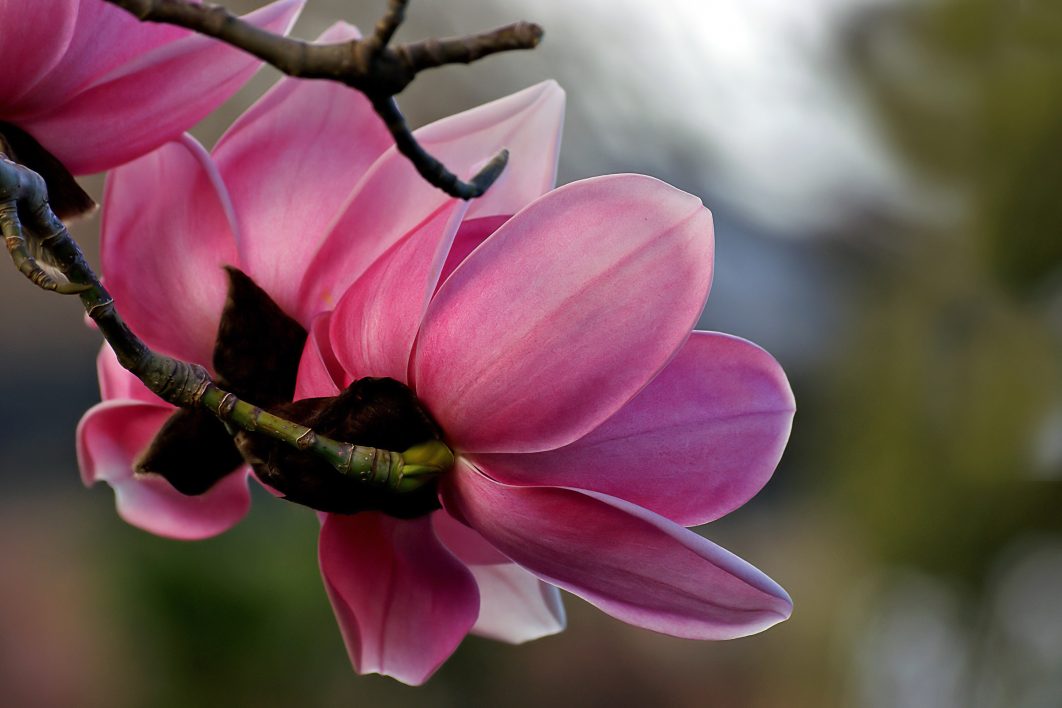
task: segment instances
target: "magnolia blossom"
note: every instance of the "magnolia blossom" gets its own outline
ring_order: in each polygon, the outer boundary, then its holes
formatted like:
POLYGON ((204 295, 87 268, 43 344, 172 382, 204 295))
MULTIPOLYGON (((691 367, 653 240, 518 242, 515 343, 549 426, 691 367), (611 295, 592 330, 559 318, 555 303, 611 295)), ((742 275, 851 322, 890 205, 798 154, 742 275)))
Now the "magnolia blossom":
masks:
MULTIPOLYGON (((104 196, 101 250, 103 278, 124 318, 147 344, 158 351, 213 368, 215 341, 226 296, 227 277, 221 266, 238 266, 291 316, 309 328, 317 314, 332 307, 336 297, 386 249, 441 212, 454 210, 458 202, 426 183, 396 150, 385 128, 362 95, 332 83, 284 79, 236 121, 210 154, 187 135, 109 174, 104 196)), ((160 476, 135 473, 136 464, 174 411, 122 368, 105 345, 97 361, 103 401, 85 414, 78 428, 78 457, 85 484, 104 481, 114 488, 119 515, 138 527, 171 538, 200 539, 225 531, 243 517, 249 505, 245 466, 238 466, 201 496, 183 496, 160 476)), ((564 102, 560 88, 547 82, 416 131, 417 140, 461 174, 470 175, 501 148, 508 147, 514 159, 490 194, 463 213, 462 233, 475 235, 553 187, 564 102)), ((340 41, 357 35, 352 27, 340 24, 323 34, 320 41, 340 41)))
MULTIPOLYGON (((565 621, 557 587, 567 589, 626 622, 686 638, 727 638, 759 631, 788 616, 791 606, 786 592, 753 567, 683 527, 716 519, 750 499, 770 478, 788 436, 794 403, 783 373, 771 356, 742 339, 692 330, 707 298, 713 263, 712 219, 697 199, 650 178, 622 174, 553 189, 564 96, 554 83, 543 84, 417 131, 418 141, 462 176, 471 175, 502 146, 511 149, 510 165, 485 197, 466 204, 425 183, 394 149, 363 97, 325 83, 284 80, 236 123, 210 155, 187 137, 112 173, 105 196, 102 253, 106 282, 131 326, 155 349, 211 367, 228 284, 222 265, 236 266, 309 333, 293 392, 297 399, 335 396, 358 378, 389 377, 409 387, 457 454, 456 466, 436 481, 443 509, 406 519, 371 510, 353 514, 323 513, 319 554, 326 587, 355 667, 418 685, 428 678, 469 632, 516 643, 560 631, 565 621)), ((119 513, 136 526, 175 538, 203 538, 232 526, 247 509, 246 467, 238 466, 199 496, 182 496, 162 476, 134 471, 174 409, 151 395, 104 350, 99 360, 103 402, 88 412, 79 427, 78 452, 85 482, 105 481, 115 489, 119 513)), ((324 38, 351 36, 341 25, 324 38)))
MULTIPOLYGON (((5 133, 4 123, 30 135, 74 174, 95 173, 125 162, 175 138, 236 92, 261 63, 256 58, 211 39, 173 26, 141 22, 127 12, 100 0, 0 0, 0 66, 0 137, 5 133)), ((295 20, 305 0, 280 0, 245 17, 249 22, 274 32, 286 33, 295 20)))
POLYGON ((453 215, 441 215, 391 247, 348 290, 333 313, 318 317, 300 370, 298 396, 329 396, 362 377, 390 377, 410 386, 457 454, 456 467, 437 482, 444 510, 411 522, 376 513, 325 516, 319 545, 322 570, 353 661, 359 670, 385 673, 410 683, 423 682, 474 627, 500 639, 519 641, 555 631, 562 621, 555 587, 566 589, 629 623, 681 637, 719 639, 751 634, 788 617, 792 606, 786 593, 760 571, 684 527, 711 521, 742 505, 763 486, 775 468, 788 437, 794 406, 787 380, 775 360, 755 345, 730 335, 691 331, 705 303, 713 271, 712 217, 698 199, 646 176, 618 175, 572 183, 540 197, 478 243, 455 230, 453 215), (507 584, 513 591, 504 607, 476 594, 488 583, 507 584), (392 598, 381 603, 380 587, 392 598))

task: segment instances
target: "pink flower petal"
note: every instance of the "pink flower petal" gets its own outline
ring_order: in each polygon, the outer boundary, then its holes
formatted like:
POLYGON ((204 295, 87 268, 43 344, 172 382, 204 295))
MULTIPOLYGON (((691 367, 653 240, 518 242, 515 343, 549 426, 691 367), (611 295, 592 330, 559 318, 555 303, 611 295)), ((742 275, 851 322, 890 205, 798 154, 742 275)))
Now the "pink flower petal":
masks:
POLYGON ((513 644, 519 644, 559 633, 566 628, 566 617, 559 591, 556 587, 544 582, 514 563, 468 567, 476 581, 480 595, 480 606, 478 618, 470 631, 476 635, 513 644))
POLYGON ((486 106, 503 115, 513 110, 506 103, 528 102, 533 108, 525 110, 523 123, 499 130, 503 123, 488 114, 468 112, 469 124, 463 124, 457 121, 439 121, 418 132, 418 139, 453 171, 470 177, 480 165, 468 161, 471 155, 464 144, 464 135, 478 129, 471 121, 480 120, 484 130, 493 130, 500 133, 495 139, 496 149, 491 150, 492 154, 503 147, 509 151, 509 160, 503 173, 484 195, 471 203, 468 218, 514 214, 555 187, 566 100, 563 89, 554 81, 548 80, 486 106))
MULTIPOLYGON (((442 120, 415 131, 423 146, 461 176, 469 177, 503 147, 509 146, 514 152, 503 181, 470 208, 476 215, 511 214, 552 185, 563 105, 563 92, 554 82, 545 82, 513 95, 442 120)), ((313 261, 299 298, 306 316, 332 308, 348 286, 372 264, 376 258, 432 214, 451 198, 422 179, 409 162, 392 147, 375 163, 356 190, 313 261)))
POLYGON ((661 514, 687 527, 711 521, 743 505, 765 485, 780 459, 790 430, 796 404, 782 368, 768 353, 746 340, 718 333, 694 332, 676 358, 636 397, 589 435, 567 446, 543 453, 478 455, 473 458, 500 481, 511 484, 559 486, 591 490, 621 498, 661 514))
MULTIPOLYGON (((258 59, 208 37, 193 35, 163 45, 136 58, 102 77, 61 105, 20 121, 20 125, 66 165, 75 174, 97 172, 125 162, 175 138, 196 123, 237 91, 261 65, 258 59)), ((287 32, 297 16, 305 0, 280 0, 246 16, 254 24, 274 32, 287 32)))
POLYGON ((189 30, 166 24, 142 22, 128 12, 110 4, 93 0, 49 2, 36 1, 21 3, 27 6, 46 7, 50 5, 61 5, 65 8, 76 8, 76 20, 70 40, 59 62, 35 84, 32 90, 18 99, 16 115, 29 116, 52 108, 64 102, 95 80, 141 54, 191 34, 189 30))
MULTIPOLYGON (((246 272, 288 313, 296 313, 295 300, 303 273, 345 201, 372 163, 394 142, 364 95, 336 82, 283 79, 239 119, 220 140, 213 154, 231 194, 242 234, 240 253, 246 272)), ((337 24, 319 38, 318 42, 336 42, 359 36, 351 25, 337 24)))
POLYGON ((450 247, 467 207, 465 202, 449 199, 430 217, 379 258, 347 291, 332 315, 330 337, 337 359, 351 378, 389 377, 406 384, 410 350, 429 301, 434 291, 450 247))
POLYGON ((470 569, 477 582, 480 599, 479 616, 471 631, 475 634, 497 640, 517 644, 558 633, 565 628, 566 618, 559 592, 556 588, 540 580, 510 561, 473 530, 455 520, 444 512, 437 512, 431 516, 436 535, 451 552, 470 569))
POLYGON ((235 239, 231 222, 231 207, 209 155, 193 140, 187 136, 109 174, 105 192, 101 242, 101 258, 108 288, 127 322, 150 346, 209 367, 211 363, 215 337, 228 286, 222 265, 237 263, 235 239))
POLYGON ((171 406, 154 394, 134 375, 122 367, 110 345, 105 342, 102 346, 97 358, 97 371, 100 384, 101 396, 104 401, 115 399, 121 399, 137 401, 170 407, 171 406))
POLYGON ((620 174, 573 183, 549 193, 504 224, 449 276, 430 305, 415 347, 412 368, 416 391, 457 448, 465 452, 524 452, 554 449, 582 437, 618 410, 660 371, 688 336, 703 307, 711 280, 713 247, 711 217, 698 199, 652 178, 620 174))
POLYGON ((18 111, 18 99, 27 92, 60 61, 73 35, 77 14, 77 4, 64 0, 0 0, 0 26, 3 32, 3 40, 0 44, 0 94, 3 98, 3 104, 0 108, 0 120, 9 118, 18 111))
POLYGON ((373 511, 348 516, 327 514, 320 535, 319 555, 322 574, 352 662, 359 673, 382 673, 414 686, 423 683, 451 655, 476 620, 479 601, 473 576, 435 538, 429 517, 403 521, 373 511))
POLYGON ((441 287, 442 284, 457 267, 462 262, 492 234, 512 216, 504 215, 468 219, 467 215, 461 225, 450 249, 436 288, 441 287))
POLYGON ((458 521, 443 510, 432 514, 433 528, 437 538, 465 565, 483 565, 506 564, 511 563, 510 559, 484 540, 482 536, 465 524, 458 521))
POLYGON ((462 460, 457 467, 443 482, 441 492, 447 510, 461 518, 504 554, 543 580, 576 594, 624 622, 679 637, 705 639, 733 638, 759 632, 790 616, 791 602, 784 590, 757 569, 702 537, 640 507, 603 495, 549 487, 511 487, 491 480, 462 460))
POLYGON ((197 540, 220 534, 235 525, 246 514, 250 503, 245 467, 222 479, 205 494, 193 497, 180 494, 158 475, 134 475, 133 464, 174 410, 171 406, 113 399, 94 406, 82 418, 77 431, 77 454, 84 482, 88 485, 103 480, 114 489, 118 513, 128 523, 161 536, 182 540, 197 540))
POLYGON ((332 313, 326 312, 317 316, 310 326, 307 341, 300 361, 294 397, 294 401, 307 398, 326 397, 335 396, 350 383, 344 380, 346 376, 334 355, 328 333, 332 313))

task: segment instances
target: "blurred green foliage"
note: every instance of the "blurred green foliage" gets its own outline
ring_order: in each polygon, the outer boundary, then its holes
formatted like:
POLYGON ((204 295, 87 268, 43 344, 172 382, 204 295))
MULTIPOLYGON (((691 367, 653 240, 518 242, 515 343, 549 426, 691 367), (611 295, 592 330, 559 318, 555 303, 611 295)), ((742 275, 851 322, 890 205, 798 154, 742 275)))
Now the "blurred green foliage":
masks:
POLYGON ((836 500, 885 560, 978 580, 990 569, 999 550, 1017 535, 1038 530, 1062 530, 1062 486, 1036 478, 1061 476, 1060 461, 1037 459, 1048 414, 1062 404, 1062 348, 1052 307, 1062 283, 1062 5, 1051 1, 955 0, 922 4, 908 3, 866 14, 850 27, 849 49, 878 118, 910 173, 912 208, 884 235, 895 247, 875 251, 860 294, 860 323, 847 342, 837 343, 843 367, 829 389, 832 403, 814 423, 837 479, 836 500))

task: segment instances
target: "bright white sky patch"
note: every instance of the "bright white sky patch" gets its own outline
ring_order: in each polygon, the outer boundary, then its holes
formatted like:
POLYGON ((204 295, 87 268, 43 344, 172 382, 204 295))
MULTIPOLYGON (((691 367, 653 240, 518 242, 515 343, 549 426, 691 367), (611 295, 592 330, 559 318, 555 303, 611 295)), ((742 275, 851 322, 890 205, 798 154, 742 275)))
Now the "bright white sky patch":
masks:
MULTIPOLYGON (((873 123, 855 80, 847 72, 839 47, 839 28, 851 13, 894 0, 505 0, 501 3, 511 8, 510 18, 525 17, 542 23, 548 34, 538 58, 564 59, 552 66, 567 89, 573 113, 585 113, 591 133, 614 155, 629 155, 635 169, 650 169, 666 179, 668 166, 677 159, 714 193, 764 225, 786 232, 826 228, 845 216, 845 205, 900 201, 903 182, 873 123), (683 149, 655 156, 651 153, 663 137, 676 141, 683 149)), ((593 146, 568 143, 564 150, 575 150, 587 177, 595 171, 593 146)))

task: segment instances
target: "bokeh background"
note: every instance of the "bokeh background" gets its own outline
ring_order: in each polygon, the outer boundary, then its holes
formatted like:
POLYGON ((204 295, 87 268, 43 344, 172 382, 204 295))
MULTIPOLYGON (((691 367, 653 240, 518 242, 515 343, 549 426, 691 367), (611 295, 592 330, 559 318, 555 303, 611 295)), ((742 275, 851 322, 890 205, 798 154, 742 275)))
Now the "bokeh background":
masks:
MULTIPOLYGON (((424 688, 352 674, 314 561, 317 523, 310 511, 260 495, 248 519, 223 537, 193 545, 157 539, 120 522, 107 488, 81 488, 72 437, 79 415, 97 400, 93 360, 99 343, 73 302, 33 289, 12 269, 0 273, 0 482, 0 706, 633 706, 890 706, 1046 708, 1062 704, 1062 4, 1054 0, 452 0, 414 3, 402 39, 463 33, 522 19, 540 21, 548 32, 540 49, 422 75, 401 100, 412 122, 421 124, 553 76, 569 91, 560 182, 608 172, 648 172, 702 197, 717 217, 717 277, 701 326, 746 336, 772 351, 789 373, 799 406, 791 444, 771 484, 746 507, 700 531, 763 568, 790 591, 797 607, 791 620, 759 636, 723 643, 685 642, 625 626, 569 595, 569 630, 518 648, 470 638, 424 688)), ((311 39, 338 18, 370 27, 384 0, 311 0, 295 34, 311 39)), ((208 144, 277 77, 265 71, 195 134, 208 144)), ((95 259, 98 218, 78 225, 77 235, 95 259)), ((233 0, 229 6, 244 12, 259 3, 233 0)), ((103 181, 85 181, 98 197, 103 181)))

